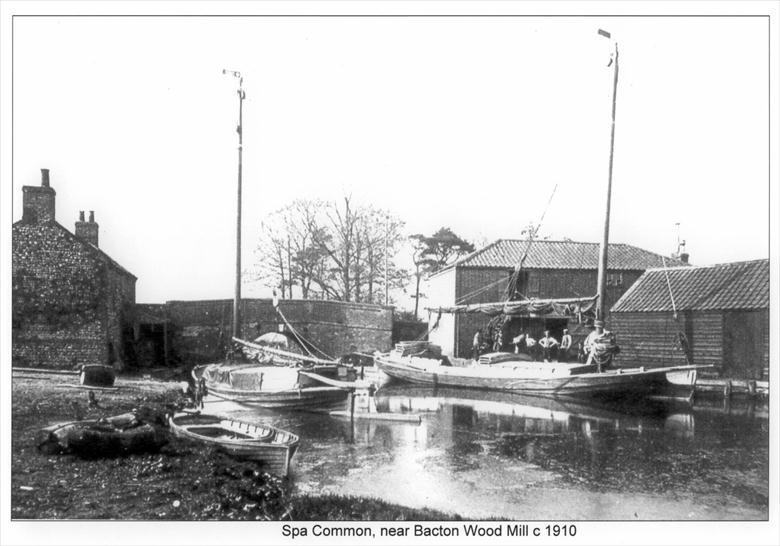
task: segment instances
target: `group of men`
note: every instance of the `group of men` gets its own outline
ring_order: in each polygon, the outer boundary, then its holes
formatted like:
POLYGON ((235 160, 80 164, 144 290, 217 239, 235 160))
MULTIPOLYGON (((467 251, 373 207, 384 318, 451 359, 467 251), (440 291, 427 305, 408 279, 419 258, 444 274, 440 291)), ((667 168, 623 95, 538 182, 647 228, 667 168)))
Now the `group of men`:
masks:
MULTIPOLYGON (((512 339, 515 353, 524 353, 529 355, 535 360, 567 362, 577 359, 582 360, 586 359, 594 347, 594 343, 606 334, 603 321, 597 320, 593 323, 594 329, 576 349, 573 345, 573 341, 568 329, 563 329, 562 336, 560 341, 553 337, 550 330, 544 330, 544 336, 538 339, 533 338, 528 332, 522 332, 512 339)), ((482 348, 480 331, 475 334, 473 347, 474 359, 478 359, 482 348)), ((503 351, 503 335, 500 331, 493 343, 493 352, 503 351)))
POLYGON ((550 334, 550 330, 544 330, 544 336, 538 339, 534 339, 529 333, 522 332, 517 336, 512 339, 515 353, 526 353, 536 360, 540 359, 546 362, 556 359, 562 362, 567 362, 572 357, 571 353, 572 347, 572 338, 567 329, 564 329, 560 342, 550 334))

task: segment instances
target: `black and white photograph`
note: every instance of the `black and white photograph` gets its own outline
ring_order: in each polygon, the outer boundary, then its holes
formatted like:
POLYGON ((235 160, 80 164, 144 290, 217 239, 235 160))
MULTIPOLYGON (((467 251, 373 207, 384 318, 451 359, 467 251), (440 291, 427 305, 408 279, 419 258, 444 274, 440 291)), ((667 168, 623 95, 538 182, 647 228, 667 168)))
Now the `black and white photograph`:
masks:
POLYGON ((0 6, 1 122, 0 451, 0 543, 14 544, 778 544, 778 261, 778 2, 35 2, 5 1, 0 6))

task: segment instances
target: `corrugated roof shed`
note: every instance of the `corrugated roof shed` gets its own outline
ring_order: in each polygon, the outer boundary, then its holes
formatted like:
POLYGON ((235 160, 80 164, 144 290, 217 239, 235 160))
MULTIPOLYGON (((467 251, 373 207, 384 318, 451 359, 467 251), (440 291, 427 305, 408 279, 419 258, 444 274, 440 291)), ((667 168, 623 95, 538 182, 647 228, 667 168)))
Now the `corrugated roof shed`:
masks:
POLYGON ((673 310, 670 286, 676 309, 696 311, 710 310, 762 309, 769 308, 769 260, 756 260, 706 266, 647 270, 614 305, 610 312, 652 312, 673 310))
MULTIPOLYGON (((599 243, 568 241, 534 240, 500 239, 460 259, 441 271, 456 267, 515 268, 528 250, 523 264, 523 269, 598 269, 599 253, 599 243)), ((680 261, 644 250, 630 245, 613 243, 609 245, 608 262, 608 269, 617 270, 643 270, 663 266, 665 260, 667 265, 677 266, 682 265, 680 261)))

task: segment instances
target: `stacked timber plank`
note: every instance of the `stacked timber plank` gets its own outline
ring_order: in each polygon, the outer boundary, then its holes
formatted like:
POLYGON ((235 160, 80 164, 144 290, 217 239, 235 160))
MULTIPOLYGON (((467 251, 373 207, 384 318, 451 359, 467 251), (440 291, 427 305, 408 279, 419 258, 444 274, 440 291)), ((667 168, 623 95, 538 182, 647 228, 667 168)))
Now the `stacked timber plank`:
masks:
POLYGON ((433 358, 441 358, 441 347, 426 341, 401 341, 395 345, 395 352, 400 356, 408 356, 412 355, 417 356, 425 356, 433 358))

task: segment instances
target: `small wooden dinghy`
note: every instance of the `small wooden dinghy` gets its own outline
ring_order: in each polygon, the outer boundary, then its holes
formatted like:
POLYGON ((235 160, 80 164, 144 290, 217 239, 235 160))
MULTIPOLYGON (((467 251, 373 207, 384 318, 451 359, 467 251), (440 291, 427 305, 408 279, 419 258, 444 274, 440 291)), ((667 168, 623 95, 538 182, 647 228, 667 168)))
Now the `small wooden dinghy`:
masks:
POLYGON ((165 431, 141 420, 133 412, 110 417, 92 420, 59 423, 46 427, 39 432, 38 449, 47 454, 62 453, 70 453, 85 458, 114 457, 138 453, 155 452, 168 442, 165 431))
POLYGON ((299 445, 299 436, 269 425, 259 425, 214 415, 195 413, 182 413, 169 418, 170 429, 177 436, 212 445, 232 455, 261 462, 269 473, 285 476, 288 474, 290 462, 299 445))

